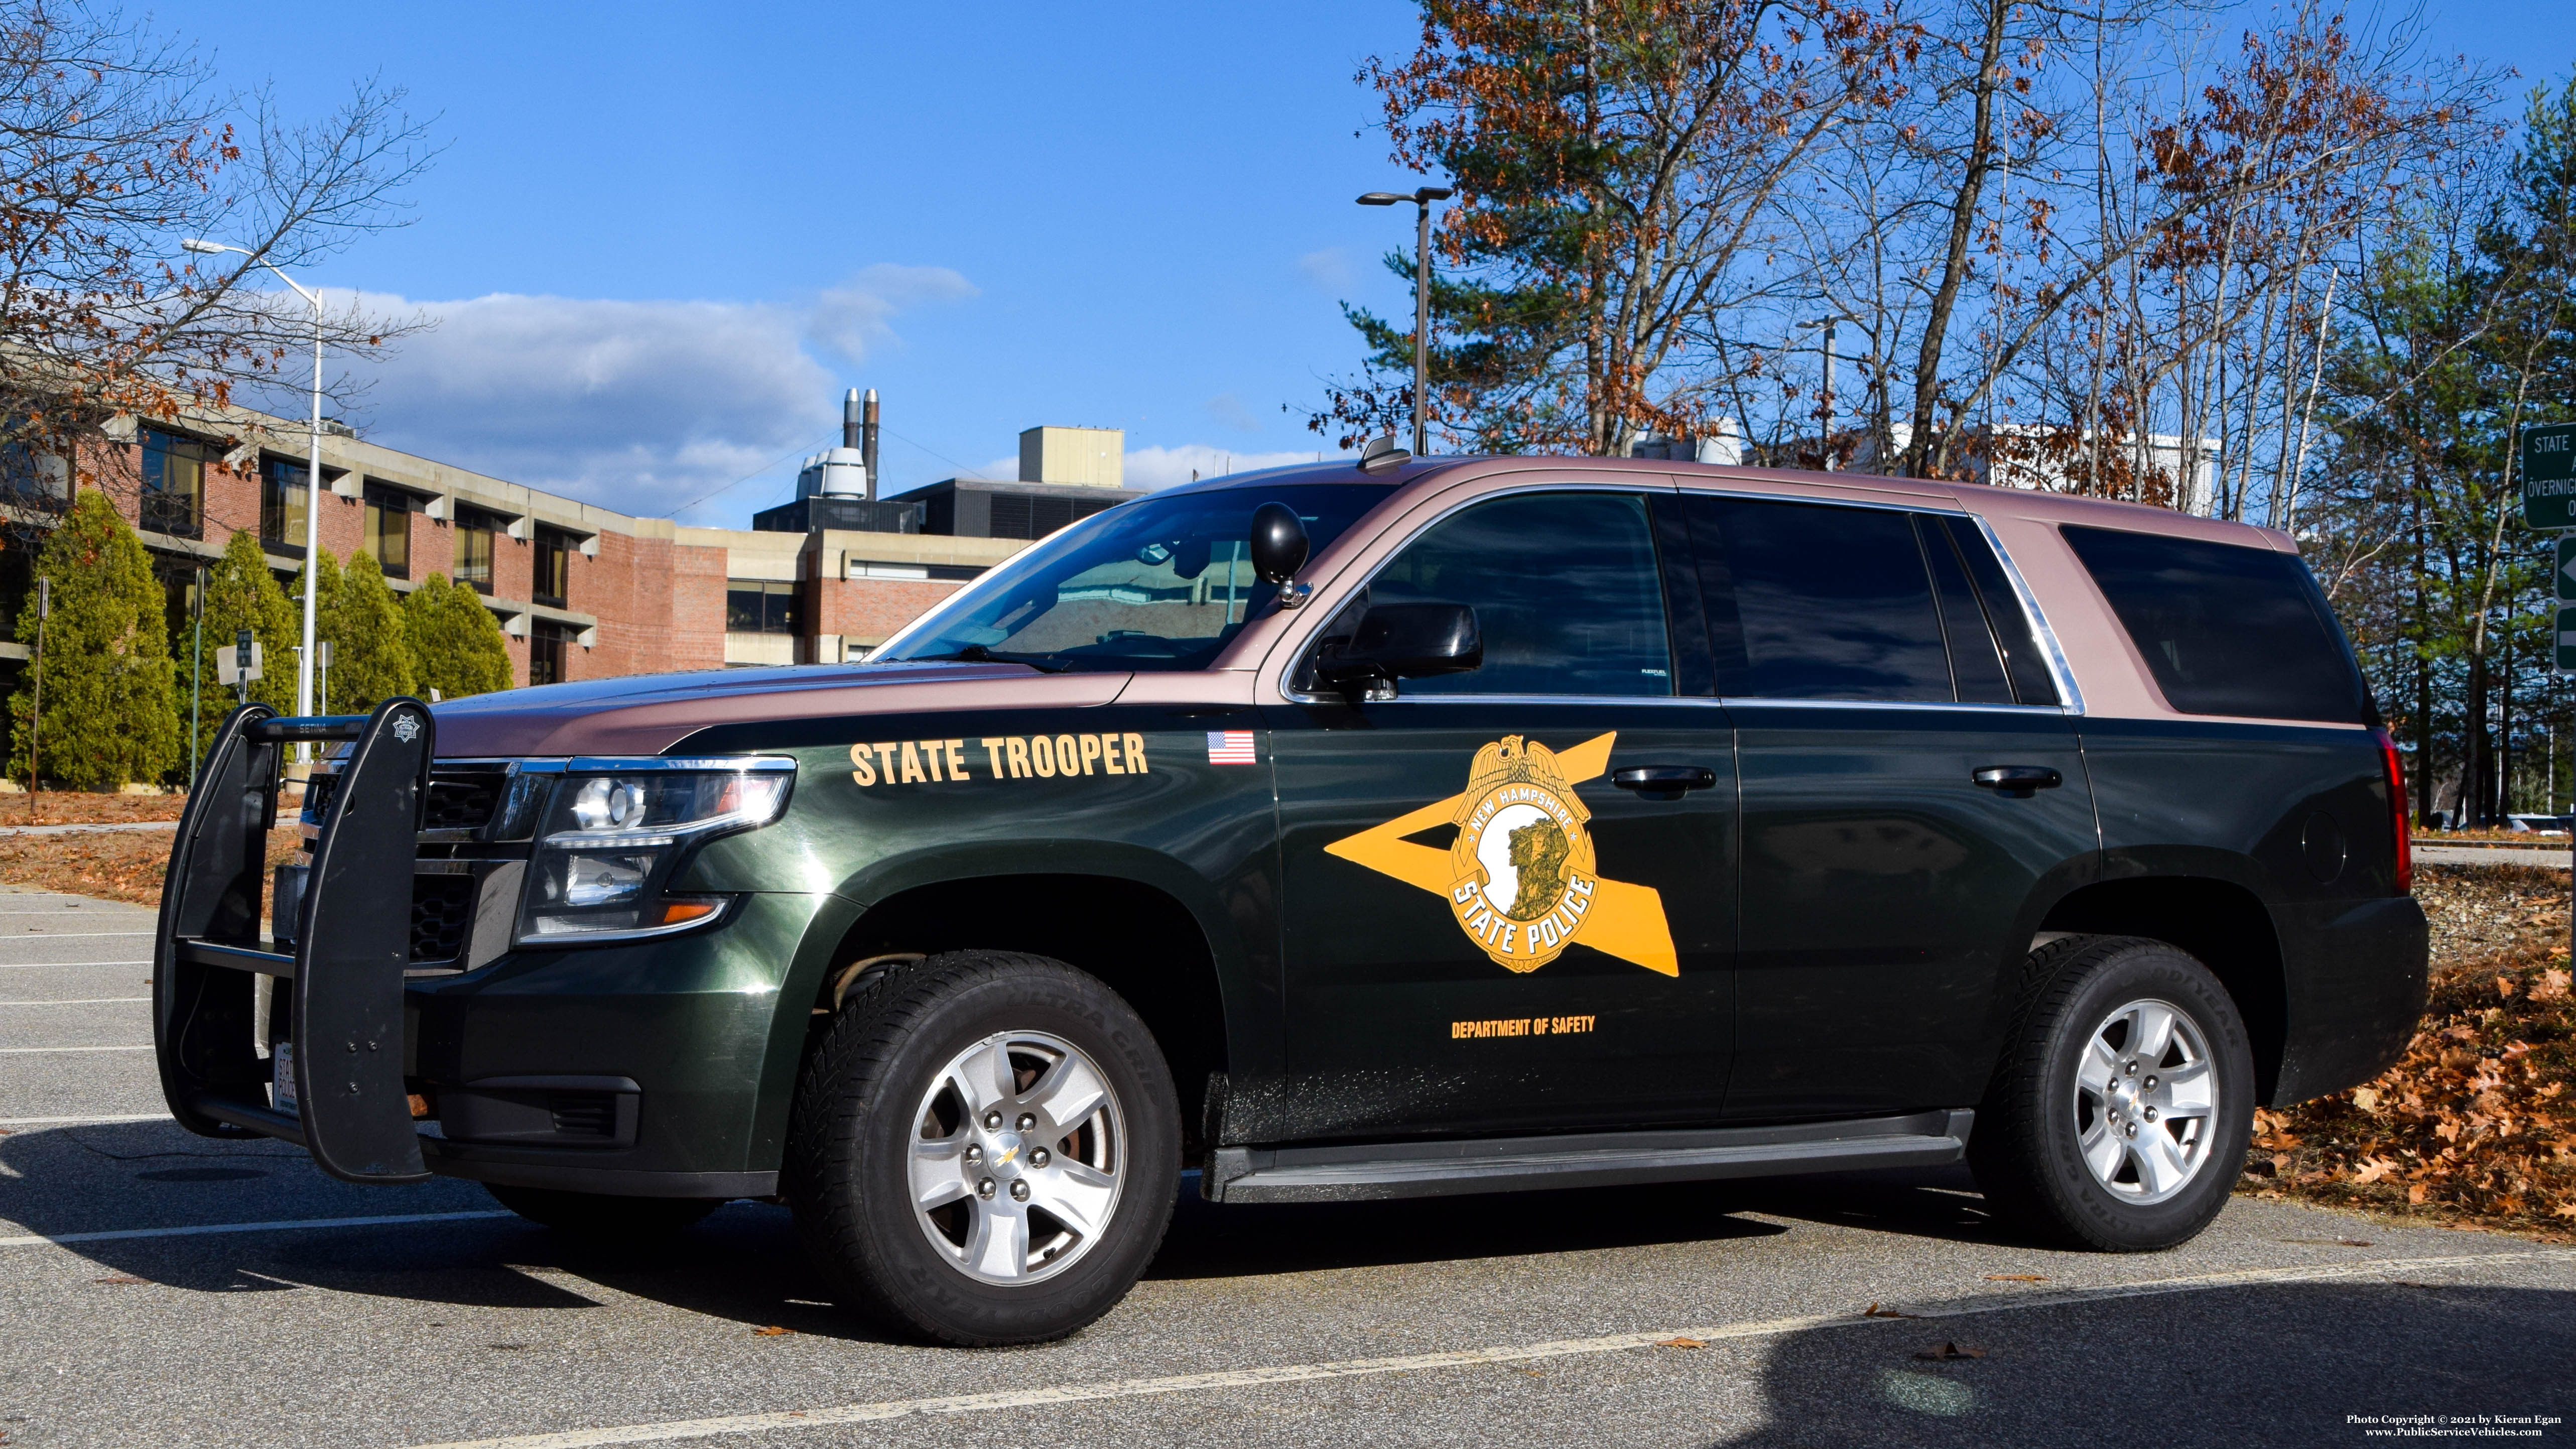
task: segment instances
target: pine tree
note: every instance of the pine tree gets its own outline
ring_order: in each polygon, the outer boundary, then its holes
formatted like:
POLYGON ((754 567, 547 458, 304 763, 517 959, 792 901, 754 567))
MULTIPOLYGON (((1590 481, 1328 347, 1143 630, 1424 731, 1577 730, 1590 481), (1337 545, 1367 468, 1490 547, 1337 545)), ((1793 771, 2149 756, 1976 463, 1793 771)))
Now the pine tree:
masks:
POLYGON ((317 700, 316 710, 339 714, 366 713, 384 699, 414 693, 414 665, 401 602, 386 581, 375 557, 362 551, 353 555, 345 567, 335 567, 326 556, 321 571, 319 635, 333 644, 328 701, 317 700))
POLYGON ((416 686, 425 694, 434 688, 442 698, 453 699, 512 687, 513 671, 499 623, 474 590, 453 586, 443 575, 434 572, 404 601, 403 612, 414 664, 416 686))
MULTIPOLYGON (((165 595, 139 539, 102 493, 85 489, 42 548, 36 571, 52 583, 52 614, 44 623, 43 705, 37 763, 45 775, 80 788, 111 789, 132 781, 157 781, 178 762, 182 748, 174 702, 174 670, 166 642, 165 595)), ((10 773, 26 780, 29 727, 36 719, 32 669, 10 701, 15 731, 10 773)), ((19 619, 19 638, 38 639, 37 594, 32 589, 19 619)))
POLYGON ((195 669, 202 669, 199 698, 202 726, 200 744, 211 737, 213 726, 239 701, 236 690, 220 682, 215 651, 235 643, 240 630, 250 629, 263 654, 263 675, 249 686, 249 697, 287 714, 294 710, 296 646, 300 639, 300 618, 269 565, 257 535, 244 531, 234 533, 221 557, 208 569, 203 618, 203 660, 195 661, 195 634, 170 641, 177 668, 177 702, 183 736, 195 669))

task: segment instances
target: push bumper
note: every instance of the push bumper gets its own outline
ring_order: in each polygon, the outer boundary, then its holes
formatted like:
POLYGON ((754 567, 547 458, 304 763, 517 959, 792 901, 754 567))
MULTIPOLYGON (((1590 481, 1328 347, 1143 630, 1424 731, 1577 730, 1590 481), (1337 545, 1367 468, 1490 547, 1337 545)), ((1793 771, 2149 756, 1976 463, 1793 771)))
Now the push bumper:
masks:
POLYGON ((239 707, 221 726, 178 827, 156 932, 154 985, 155 1050, 166 1099, 179 1123, 206 1136, 266 1135, 297 1142, 332 1176, 360 1183, 409 1183, 429 1177, 405 1085, 404 978, 409 959, 410 869, 434 744, 433 718, 421 701, 396 697, 365 717, 281 718, 262 705, 239 707), (292 742, 355 742, 315 846, 291 952, 261 937, 267 832, 275 822, 281 749, 292 742), (256 1050, 257 991, 265 979, 285 983, 270 999, 287 1007, 297 1110, 282 1111, 268 1099, 274 1066, 256 1050))

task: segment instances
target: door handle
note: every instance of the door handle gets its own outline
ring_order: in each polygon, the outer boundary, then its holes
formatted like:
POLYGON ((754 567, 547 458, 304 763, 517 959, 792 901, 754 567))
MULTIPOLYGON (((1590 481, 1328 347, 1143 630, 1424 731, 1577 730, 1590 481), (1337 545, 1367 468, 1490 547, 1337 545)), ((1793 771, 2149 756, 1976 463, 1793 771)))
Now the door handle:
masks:
POLYGON ((1635 791, 1644 799, 1665 801, 1680 800, 1687 790, 1709 788, 1717 782, 1715 772, 1706 768, 1683 766, 1633 766, 1617 769, 1610 778, 1616 787, 1635 791))
POLYGON ((1981 787, 1993 789, 2006 798, 2029 798, 2036 790, 2059 787, 2064 779, 2057 769, 2038 766, 2010 765, 1978 767, 1972 773, 1973 782, 1981 787))

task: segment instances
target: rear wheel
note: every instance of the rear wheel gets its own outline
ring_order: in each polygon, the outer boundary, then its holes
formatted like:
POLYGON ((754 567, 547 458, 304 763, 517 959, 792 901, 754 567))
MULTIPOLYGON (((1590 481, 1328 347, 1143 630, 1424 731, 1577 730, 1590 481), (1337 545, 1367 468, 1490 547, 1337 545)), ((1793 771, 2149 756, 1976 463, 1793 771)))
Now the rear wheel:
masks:
POLYGON ((621 1196, 486 1183, 486 1191, 504 1207, 520 1216, 574 1236, 609 1244, 641 1243, 673 1235, 691 1226, 722 1205, 720 1200, 621 1196))
POLYGON ((963 951, 889 966, 861 977, 805 1070, 791 1123, 786 1192, 808 1252, 844 1301, 933 1338, 971 1346, 1061 1338, 1094 1320, 1122 1299, 1158 1248, 1178 1191, 1178 1108, 1163 1057, 1143 1023, 1107 985, 1063 963, 1032 956, 963 951))
POLYGON ((2223 986, 2199 961, 2168 943, 2137 937, 2071 937, 2032 954, 2029 984, 1971 1139, 1970 1161, 1989 1202, 2006 1220, 2055 1243, 2117 1251, 2152 1251, 2174 1246, 2198 1234, 2223 1208, 2247 1148, 2253 1104, 2251 1051, 2241 1017, 2223 986))

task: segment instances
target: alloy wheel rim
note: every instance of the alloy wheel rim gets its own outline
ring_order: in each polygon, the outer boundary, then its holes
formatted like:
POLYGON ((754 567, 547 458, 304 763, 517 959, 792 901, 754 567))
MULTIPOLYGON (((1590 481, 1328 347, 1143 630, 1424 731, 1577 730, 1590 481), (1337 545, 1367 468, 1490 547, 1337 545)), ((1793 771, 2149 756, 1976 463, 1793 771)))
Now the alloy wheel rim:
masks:
POLYGON ((907 1180, 914 1213, 930 1243, 954 1268, 979 1281, 1014 1286, 1038 1282, 1066 1270, 1098 1242, 1116 1210, 1123 1187, 1126 1147, 1122 1113, 1105 1073, 1078 1046, 1045 1032, 1017 1031, 994 1034, 963 1049, 934 1077, 915 1113, 907 1180))
POLYGON ((2190 1016, 2170 1002, 2140 998, 2112 1010, 2089 1033, 2072 1090, 2073 1119, 2079 1152, 2097 1183, 2128 1204, 2143 1206, 2168 1201, 2192 1184, 2208 1164, 2217 1125, 2218 1086, 2205 1034, 2190 1016))

